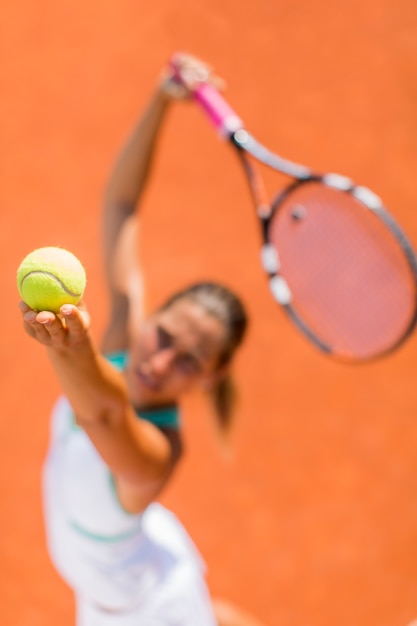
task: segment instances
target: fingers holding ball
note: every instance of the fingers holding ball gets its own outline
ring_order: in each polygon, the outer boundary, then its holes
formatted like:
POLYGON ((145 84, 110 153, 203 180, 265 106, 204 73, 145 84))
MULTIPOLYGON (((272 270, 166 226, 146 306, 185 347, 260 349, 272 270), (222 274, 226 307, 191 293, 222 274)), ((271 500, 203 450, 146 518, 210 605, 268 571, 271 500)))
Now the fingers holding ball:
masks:
POLYGON ((19 306, 22 313, 25 329, 30 336, 47 345, 68 345, 78 341, 84 336, 89 324, 89 316, 82 303, 82 299, 86 285, 86 273, 82 264, 74 254, 62 248, 54 247, 45 247, 34 250, 23 259, 17 271, 17 287, 22 300, 19 306))

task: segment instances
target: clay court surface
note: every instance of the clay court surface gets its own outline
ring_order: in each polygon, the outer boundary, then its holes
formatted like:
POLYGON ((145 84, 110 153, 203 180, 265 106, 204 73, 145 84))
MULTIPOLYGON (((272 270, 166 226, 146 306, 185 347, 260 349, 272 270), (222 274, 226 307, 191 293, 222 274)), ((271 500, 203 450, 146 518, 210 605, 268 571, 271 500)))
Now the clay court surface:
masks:
MULTIPOLYGON (((99 214, 103 187, 118 148, 150 94, 159 69, 172 51, 183 48, 211 61, 228 83, 227 94, 255 135, 288 158, 349 175, 376 190, 417 245, 417 5, 414 0, 351 0, 347 2, 292 0, 222 0, 63 2, 25 0, 0 5, 0 225, 2 296, 0 462, 0 623, 5 626, 70 626, 73 622, 73 598, 50 565, 46 551, 40 507, 40 470, 47 443, 49 412, 59 390, 43 350, 22 333, 15 282, 16 267, 29 251, 44 244, 68 247, 84 261, 89 279, 86 295, 98 339, 105 323, 106 300, 100 254, 99 214)), ((160 146, 152 182, 143 207, 142 255, 152 304, 159 303, 171 290, 196 278, 208 277, 228 282, 243 294, 252 318, 251 334, 235 366, 242 399, 229 455, 222 454, 203 399, 196 395, 183 408, 188 453, 163 499, 185 523, 208 564, 211 592, 242 604, 272 626, 406 626, 417 614, 417 334, 395 355, 377 363, 354 367, 333 363, 300 337, 271 299, 258 260, 258 233, 245 183, 233 152, 217 138, 198 109, 180 104, 172 110, 160 146)))

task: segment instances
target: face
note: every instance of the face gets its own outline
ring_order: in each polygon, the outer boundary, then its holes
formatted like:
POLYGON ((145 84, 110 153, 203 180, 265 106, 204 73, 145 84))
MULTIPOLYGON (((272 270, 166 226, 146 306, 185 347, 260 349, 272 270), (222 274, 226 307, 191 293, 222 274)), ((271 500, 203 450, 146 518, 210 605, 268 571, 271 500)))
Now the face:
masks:
POLYGON ((126 375, 132 402, 137 405, 160 404, 173 402, 183 394, 202 383, 210 381, 215 374, 217 365, 224 341, 224 330, 222 325, 217 319, 210 315, 199 305, 185 298, 179 300, 167 309, 156 313, 144 323, 130 352, 130 357, 126 375))

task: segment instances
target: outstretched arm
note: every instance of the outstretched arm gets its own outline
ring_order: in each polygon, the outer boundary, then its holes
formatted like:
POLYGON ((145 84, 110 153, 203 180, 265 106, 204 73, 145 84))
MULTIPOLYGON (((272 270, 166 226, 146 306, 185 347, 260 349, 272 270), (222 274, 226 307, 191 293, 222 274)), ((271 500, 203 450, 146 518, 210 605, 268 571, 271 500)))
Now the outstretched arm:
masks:
POLYGON ((131 405, 123 376, 96 350, 89 328, 89 315, 85 309, 69 305, 61 306, 61 316, 45 311, 37 313, 21 302, 24 327, 28 334, 46 347, 48 355, 64 393, 68 398, 74 411, 78 425, 84 429, 102 458, 114 474, 120 499, 127 510, 138 513, 152 501, 168 479, 175 465, 176 457, 168 439, 160 430, 150 423, 137 418, 131 405))

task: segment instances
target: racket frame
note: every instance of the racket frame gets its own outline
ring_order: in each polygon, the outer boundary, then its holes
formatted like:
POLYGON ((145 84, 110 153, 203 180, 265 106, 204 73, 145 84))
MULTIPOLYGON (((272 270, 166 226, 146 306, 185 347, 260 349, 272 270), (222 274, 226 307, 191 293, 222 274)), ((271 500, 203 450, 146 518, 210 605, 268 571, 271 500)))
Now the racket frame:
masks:
POLYGON ((304 166, 296 164, 273 153, 259 143, 246 130, 240 129, 227 137, 237 150, 249 182, 249 187, 260 223, 262 240, 261 263, 269 281, 269 287, 273 297, 284 310, 296 326, 318 349, 334 358, 345 361, 369 361, 386 355, 399 348, 412 333, 417 323, 417 259, 410 241, 375 193, 363 186, 355 185, 352 179, 335 173, 319 174, 304 166), (280 263, 277 249, 269 240, 270 225, 281 204, 290 194, 303 185, 312 182, 316 182, 354 196, 365 208, 372 212, 384 223, 400 246, 406 258, 415 282, 415 298, 414 313, 408 325, 397 341, 392 343, 390 347, 373 356, 360 359, 356 356, 347 353, 343 354, 334 352, 332 347, 311 330, 291 304, 291 289, 286 280, 280 273, 280 263), (267 201, 265 190, 258 192, 256 190, 262 187, 262 179, 245 154, 248 154, 265 165, 293 178, 272 200, 267 201))

